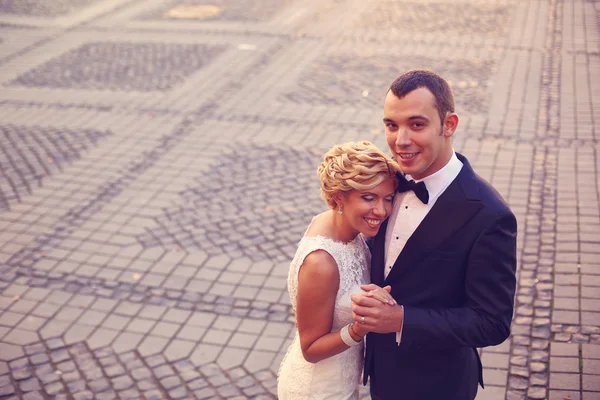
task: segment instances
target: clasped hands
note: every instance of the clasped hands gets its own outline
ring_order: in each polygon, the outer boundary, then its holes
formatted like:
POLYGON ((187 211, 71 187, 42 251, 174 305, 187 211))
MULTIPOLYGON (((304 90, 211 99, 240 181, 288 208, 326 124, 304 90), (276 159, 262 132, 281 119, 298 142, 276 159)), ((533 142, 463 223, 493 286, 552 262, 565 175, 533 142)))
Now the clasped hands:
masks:
POLYGON ((404 316, 403 308, 394 300, 390 293, 392 287, 388 286, 382 288, 374 284, 362 285, 361 288, 365 292, 358 294, 351 295, 353 317, 354 323, 353 327, 356 333, 363 336, 370 332, 382 333, 399 332, 401 329, 404 316))

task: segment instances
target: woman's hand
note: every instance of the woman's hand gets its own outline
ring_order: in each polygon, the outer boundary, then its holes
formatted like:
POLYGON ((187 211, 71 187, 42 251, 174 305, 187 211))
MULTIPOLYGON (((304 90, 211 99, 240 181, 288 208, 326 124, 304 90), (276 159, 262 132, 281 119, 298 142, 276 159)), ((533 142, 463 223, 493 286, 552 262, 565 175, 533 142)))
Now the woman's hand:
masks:
POLYGON ((361 289, 365 291, 364 296, 371 297, 378 300, 382 303, 392 305, 396 305, 397 303, 391 295, 391 286, 385 286, 383 289, 375 284, 371 284, 367 285, 362 285, 361 289))

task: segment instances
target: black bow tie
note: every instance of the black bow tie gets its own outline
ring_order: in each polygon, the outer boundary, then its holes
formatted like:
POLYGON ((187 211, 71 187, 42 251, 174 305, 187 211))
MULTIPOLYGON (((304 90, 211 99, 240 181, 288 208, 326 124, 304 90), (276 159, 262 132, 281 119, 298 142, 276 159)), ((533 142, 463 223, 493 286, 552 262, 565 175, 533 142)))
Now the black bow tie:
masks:
POLYGON ((397 191, 403 193, 401 192, 413 191, 419 200, 420 200, 425 204, 427 204, 429 200, 429 194, 426 187, 425 183, 421 181, 417 183, 413 180, 408 181, 401 173, 397 173, 397 178, 399 183, 397 191))

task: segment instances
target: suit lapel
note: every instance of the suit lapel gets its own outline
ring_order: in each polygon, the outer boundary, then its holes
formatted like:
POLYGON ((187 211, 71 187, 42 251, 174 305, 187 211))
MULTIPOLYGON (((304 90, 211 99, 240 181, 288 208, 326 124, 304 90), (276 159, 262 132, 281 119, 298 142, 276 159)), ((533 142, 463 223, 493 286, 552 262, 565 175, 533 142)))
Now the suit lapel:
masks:
POLYGON ((457 177, 441 195, 427 215, 408 240, 385 281, 386 285, 393 281, 405 271, 416 266, 424 258, 430 254, 448 238, 470 220, 480 209, 482 205, 478 200, 476 195, 478 191, 474 173, 466 159, 460 155, 459 159, 463 162, 463 168, 457 177))

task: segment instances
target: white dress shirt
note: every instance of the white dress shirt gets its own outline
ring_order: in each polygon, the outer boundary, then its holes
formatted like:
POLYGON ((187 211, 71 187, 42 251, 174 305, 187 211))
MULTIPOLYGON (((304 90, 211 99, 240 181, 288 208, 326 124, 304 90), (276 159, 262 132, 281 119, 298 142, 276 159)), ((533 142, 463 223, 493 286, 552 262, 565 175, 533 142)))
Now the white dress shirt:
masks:
MULTIPOLYGON (((394 264, 410 237, 420 224, 434 205, 439 197, 454 180, 458 175, 463 165, 454 152, 451 159, 444 167, 435 173, 420 180, 414 180, 417 182, 423 181, 425 183, 429 196, 428 204, 424 204, 418 199, 413 191, 409 191, 395 194, 393 210, 390 216, 386 232, 386 236, 384 276, 386 279, 394 264)), ((397 333, 397 342, 400 343, 401 331, 397 333)), ((413 179, 408 175, 405 175, 407 180, 413 179)), ((397 267, 402 268, 401 264, 397 267)))

